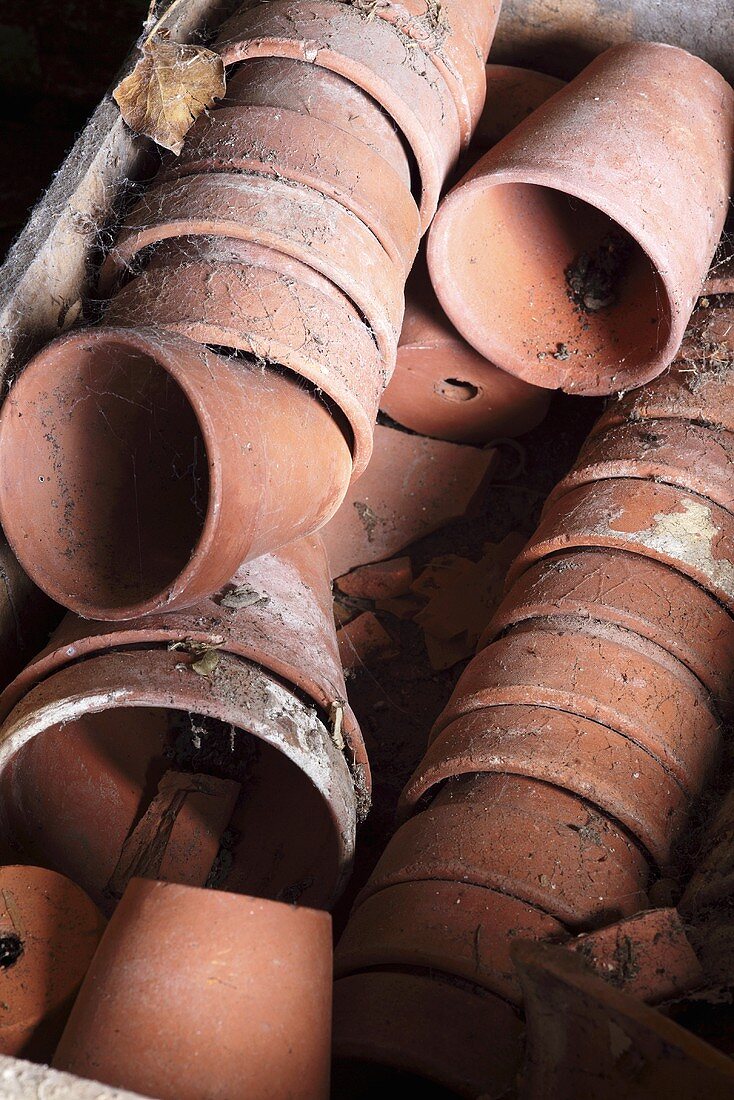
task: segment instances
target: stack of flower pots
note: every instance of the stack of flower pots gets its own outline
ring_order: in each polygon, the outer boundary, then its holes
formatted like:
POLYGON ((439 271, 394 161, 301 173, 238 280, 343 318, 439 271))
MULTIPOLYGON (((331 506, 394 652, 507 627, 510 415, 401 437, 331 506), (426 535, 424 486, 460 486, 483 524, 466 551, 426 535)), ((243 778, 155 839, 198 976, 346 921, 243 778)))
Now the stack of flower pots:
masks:
MULTIPOLYGON (((647 906, 646 891, 654 876, 666 870, 691 808, 709 778, 720 747, 720 721, 731 714, 734 667, 734 511, 730 486, 733 439, 734 368, 694 371, 688 360, 664 378, 610 406, 596 426, 571 473, 551 493, 534 537, 510 568, 507 593, 435 726, 426 755, 402 795, 403 822, 359 897, 337 952, 337 1055, 395 1064, 394 1053, 370 1026, 367 1009, 380 995, 392 1002, 394 972, 410 971, 424 984, 440 981, 475 987, 481 1014, 490 995, 517 1005, 521 990, 508 952, 516 937, 550 940, 607 925, 647 906)), ((430 1056, 427 1072, 449 1085, 449 1069, 430 1056)), ((422 1052, 412 1049, 401 1068, 423 1073, 422 1052)))

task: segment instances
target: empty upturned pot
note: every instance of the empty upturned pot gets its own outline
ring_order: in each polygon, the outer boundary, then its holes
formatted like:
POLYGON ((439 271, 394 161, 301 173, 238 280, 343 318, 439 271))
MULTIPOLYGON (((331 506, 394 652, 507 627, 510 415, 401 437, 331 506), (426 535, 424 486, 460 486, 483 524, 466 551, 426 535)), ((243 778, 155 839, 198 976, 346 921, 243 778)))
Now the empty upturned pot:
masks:
POLYGON ((90 618, 125 619, 156 610, 190 605, 220 588, 242 563, 319 527, 334 513, 346 491, 353 468, 346 438, 326 407, 291 376, 218 355, 178 335, 154 329, 104 328, 77 331, 47 346, 28 364, 5 403, 0 420, 0 514, 9 542, 30 576, 56 601, 90 618))
POLYGON ((472 348, 459 334, 442 311, 432 287, 422 254, 409 278, 406 290, 406 308, 398 348, 395 370, 381 399, 380 408, 398 423, 420 434, 461 443, 485 444, 497 438, 521 435, 535 427, 544 419, 550 400, 550 393, 497 368, 472 348))
POLYGON ((164 821, 154 839, 147 877, 190 882, 188 862, 177 862, 175 847, 188 811, 202 818, 194 829, 197 848, 212 852, 201 879, 230 890, 328 904, 339 891, 351 864, 356 816, 369 803, 369 772, 359 727, 346 701, 333 621, 328 564, 320 539, 315 535, 243 567, 220 593, 188 610, 153 615, 119 626, 68 616, 43 652, 4 693, 0 783, 3 790, 4 837, 20 851, 72 876, 106 908, 112 908, 120 894, 118 883, 140 821, 151 816, 166 786, 213 788, 210 801, 192 798, 190 810, 178 804, 175 832, 166 834, 164 821))
POLYGON ((247 897, 139 880, 132 881, 101 942, 56 1053, 53 1066, 99 1081, 165 1100, 208 1100, 212 1097, 301 1097, 305 1100, 326 1100, 329 1094, 331 1010, 331 921, 323 912, 247 897))
POLYGON ((33 866, 5 866, 0 871, 0 1053, 40 1061, 50 1060, 76 996, 104 929, 105 921, 98 909, 79 887, 59 874, 33 866))
POLYGON ((724 224, 732 181, 732 134, 734 127, 734 91, 713 68, 682 50, 660 44, 628 43, 606 51, 481 159, 444 201, 431 229, 428 253, 433 284, 447 315, 475 348, 497 365, 537 385, 591 395, 621 391, 648 381, 670 364, 678 348, 724 224))

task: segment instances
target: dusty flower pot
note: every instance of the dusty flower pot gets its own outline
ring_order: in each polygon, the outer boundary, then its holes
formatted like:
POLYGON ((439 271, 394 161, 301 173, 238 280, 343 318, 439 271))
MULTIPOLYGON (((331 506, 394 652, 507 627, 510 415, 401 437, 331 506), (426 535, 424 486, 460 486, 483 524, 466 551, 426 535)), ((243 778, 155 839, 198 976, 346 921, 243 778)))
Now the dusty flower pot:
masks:
POLYGON ((414 154, 420 177, 420 204, 422 225, 425 231, 437 207, 441 187, 458 156, 462 127, 447 83, 431 59, 419 48, 407 49, 405 38, 395 27, 351 5, 322 0, 275 0, 242 9, 222 26, 215 46, 227 65, 252 57, 285 57, 309 62, 343 75, 371 96, 393 118, 414 154))
POLYGON ((0 872, 0 1053, 42 1061, 50 1060, 75 998, 103 931, 105 922, 100 912, 78 886, 54 872, 28 866, 3 866, 0 872))
POLYGON ((385 161, 362 142, 327 122, 284 109, 276 111, 269 107, 222 107, 210 114, 202 115, 189 132, 181 155, 167 165, 157 181, 178 180, 201 173, 222 172, 248 172, 301 184, 338 202, 363 222, 377 238, 394 263, 408 273, 415 257, 421 232, 417 208, 409 191, 385 161))
POLYGON ((494 706, 474 712, 454 721, 434 740, 401 795, 401 808, 404 816, 435 795, 439 785, 455 777, 484 773, 527 777, 570 791, 624 826, 662 868, 670 860, 671 846, 685 825, 690 808, 690 800, 663 765, 629 739, 596 722, 543 706, 494 706))
POLYGON ((473 135, 468 155, 475 160, 499 142, 544 102, 565 86, 565 82, 557 77, 532 70, 509 65, 487 64, 485 70, 487 90, 484 107, 473 135))
POLYGON ((720 730, 708 693, 688 669, 661 648, 617 626, 571 619, 531 622, 521 625, 480 652, 467 667, 432 732, 434 737, 461 715, 489 706, 511 704, 547 706, 598 722, 630 739, 665 766, 681 787, 692 795, 700 793, 716 757, 720 742, 720 730))
POLYGON ((372 98, 348 79, 319 66, 283 57, 254 57, 239 65, 228 79, 225 98, 221 102, 221 107, 246 105, 274 107, 299 113, 302 117, 318 119, 355 138, 384 159, 409 191, 411 187, 411 163, 402 138, 391 118, 372 98))
POLYGON ((102 292, 111 292, 118 278, 141 250, 171 237, 200 236, 228 237, 266 246, 299 260, 329 278, 354 304, 373 328, 386 363, 392 364, 402 320, 404 273, 394 264, 372 232, 339 203, 311 189, 285 181, 240 173, 216 173, 188 177, 182 181, 169 181, 147 192, 128 218, 104 264, 101 276, 102 292))
POLYGON ((362 473, 369 461, 379 400, 389 374, 373 336, 353 305, 331 282, 301 263, 263 246, 230 239, 209 240, 203 237, 171 240, 158 246, 142 273, 128 282, 112 299, 105 315, 105 324, 153 325, 171 328, 200 343, 247 352, 260 361, 282 366, 303 378, 331 400, 346 419, 352 442, 354 479, 362 473))
POLYGON ((350 870, 356 818, 355 790, 344 755, 315 711, 263 669, 233 654, 204 649, 206 658, 187 653, 179 642, 177 648, 130 648, 93 655, 50 674, 23 698, 2 726, 0 749, 3 834, 27 855, 69 875, 107 910, 114 906, 123 848, 135 823, 148 806, 158 783, 171 770, 209 775, 242 785, 209 881, 226 889, 324 906, 333 902, 350 870))
POLYGON ((731 474, 734 463, 734 434, 722 429, 678 419, 646 419, 640 422, 631 421, 594 434, 587 440, 572 470, 555 486, 544 507, 551 510, 561 496, 576 487, 596 481, 615 478, 644 478, 679 487, 699 495, 734 513, 734 489, 731 482, 731 474))
POLYGON ((563 939, 566 934, 561 924, 541 911, 496 891, 469 883, 446 881, 407 881, 382 888, 356 906, 336 949, 334 961, 336 979, 352 973, 372 969, 398 968, 442 974, 464 980, 496 994, 513 1003, 520 1002, 520 990, 509 953, 508 929, 515 929, 518 937, 537 939, 563 939))
POLYGON ((687 666, 713 695, 722 709, 728 712, 734 702, 734 622, 730 614, 711 596, 691 580, 658 561, 619 551, 587 549, 539 561, 518 577, 500 605, 479 644, 480 649, 514 624, 534 619, 556 619, 568 616, 583 616, 594 621, 613 623, 658 644, 687 666))
POLYGON ((445 316, 434 294, 424 262, 419 259, 406 288, 406 309, 398 347, 395 371, 381 400, 381 409, 398 423, 420 434, 461 443, 485 444, 497 438, 521 435, 537 426, 545 416, 550 400, 548 391, 532 386, 494 366, 463 340, 445 316))
MULTIPOLYGON (((639 848, 613 820, 566 790, 520 776, 483 774, 464 776, 448 784, 428 808, 406 822, 395 833, 358 899, 357 910, 369 897, 397 884, 426 880, 465 883, 496 891, 543 911, 570 928, 593 927, 633 912, 645 904, 645 888, 649 872, 647 862, 639 848)), ((498 916, 494 924, 501 935, 517 925, 498 916)))
POLYGON ((428 1081, 462 1097, 503 1096, 513 1089, 521 1061, 523 1025, 509 1004, 495 996, 429 975, 384 971, 355 974, 335 981, 334 990, 333 1072, 337 1085, 342 1073, 350 1096, 356 1079, 375 1089, 396 1083, 402 1088, 413 1085, 417 1095, 428 1081))
POLYGON ((734 517, 719 506, 679 488, 650 481, 619 478, 592 483, 569 492, 547 511, 531 540, 512 565, 508 575, 508 586, 536 561, 551 555, 589 547, 626 551, 661 561, 694 581, 730 610, 734 612, 734 517))
POLYGON ((177 335, 154 329, 96 328, 74 332, 44 348, 24 370, 3 408, 0 431, 3 459, 0 483, 0 512, 8 539, 30 576, 60 603, 88 617, 123 619, 166 608, 190 605, 221 587, 248 556, 253 558, 320 526, 338 507, 351 477, 351 455, 340 427, 320 401, 287 376, 219 356, 177 335))
POLYGON ((682 50, 659 44, 629 43, 609 49, 481 159, 444 201, 432 227, 428 246, 429 266, 438 297, 452 322, 477 350, 499 366, 535 384, 590 395, 616 393, 655 378, 673 361, 723 228, 732 181, 732 124, 734 120, 734 91, 714 69, 682 50))
POLYGON ((213 1095, 260 1098, 297 1095, 305 1100, 326 1100, 329 1094, 331 1007, 331 923, 329 914, 255 898, 137 880, 130 885, 100 944, 54 1057, 54 1067, 163 1100, 196 1100, 213 1095))

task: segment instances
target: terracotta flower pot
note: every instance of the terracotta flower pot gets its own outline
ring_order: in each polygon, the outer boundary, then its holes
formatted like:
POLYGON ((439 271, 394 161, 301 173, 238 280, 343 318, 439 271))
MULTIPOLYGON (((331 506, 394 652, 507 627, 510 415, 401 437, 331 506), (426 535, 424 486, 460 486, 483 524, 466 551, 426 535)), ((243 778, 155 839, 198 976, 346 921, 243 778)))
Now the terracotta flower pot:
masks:
POLYGON ((350 870, 356 818, 354 786, 344 755, 315 711, 258 666, 228 653, 208 650, 209 662, 202 665, 178 643, 178 648, 133 648, 101 653, 65 667, 45 678, 23 698, 3 725, 0 743, 3 834, 27 855, 69 875, 105 909, 114 906, 124 844, 169 770, 216 776, 241 784, 241 791, 228 826, 229 837, 212 866, 210 880, 231 890, 322 905, 333 902, 350 870))
MULTIPOLYGON (((592 927, 634 912, 644 904, 648 865, 639 848, 613 820, 574 795, 546 783, 511 775, 467 775, 448 784, 428 808, 403 824, 393 836, 357 901, 357 913, 366 900, 399 883, 428 880, 471 884, 493 890, 543 911, 570 928, 592 927)), ((497 934, 505 936, 513 921, 498 916, 494 922, 497 934)))
POLYGON ((409 191, 383 158, 348 133, 322 120, 284 109, 274 110, 268 106, 224 107, 200 117, 188 133, 181 155, 168 163, 157 181, 180 180, 200 173, 223 172, 246 172, 298 183, 337 201, 364 223, 378 239, 394 263, 408 273, 415 257, 421 233, 418 211, 409 191))
POLYGON ((456 107, 444 78, 429 57, 419 48, 407 49, 404 37, 392 26, 351 5, 322 0, 277 0, 244 8, 223 25, 215 45, 227 66, 247 58, 280 56, 310 62, 348 78, 379 103, 398 126, 415 156, 420 176, 421 216, 424 231, 434 214, 443 182, 458 156, 461 129, 456 107))
POLYGON ((703 497, 734 513, 734 488, 731 483, 731 473, 734 462, 734 434, 722 429, 678 419, 646 419, 641 422, 633 421, 593 434, 586 442, 572 470, 555 487, 545 504, 545 510, 551 509, 565 493, 581 485, 610 478, 644 478, 679 487, 703 497))
POLYGON ((349 80, 320 66, 283 57, 254 57, 239 65, 228 78, 226 96, 221 102, 222 107, 248 105, 274 107, 297 112, 303 117, 319 119, 354 137, 383 158, 410 191, 411 185, 411 163, 401 135, 390 117, 370 96, 349 80))
POLYGON ((0 515, 10 543, 32 578, 59 602, 89 617, 123 619, 162 609, 190 605, 221 587, 248 556, 253 558, 320 526, 338 507, 351 477, 351 456, 340 427, 321 403, 289 377, 217 355, 175 334, 153 329, 100 328, 76 331, 47 346, 27 366, 4 405, 0 422, 0 515))
POLYGON ((406 286, 406 309, 398 347, 395 371, 381 400, 381 409, 397 422, 423 435, 464 443, 485 444, 497 438, 521 435, 537 426, 545 416, 550 400, 550 392, 531 385, 501 370, 480 355, 460 337, 443 312, 432 289, 425 264, 420 258, 406 286))
POLYGON ((691 580, 658 561, 620 551, 586 549, 540 560, 519 576, 508 592, 479 643, 480 649, 514 624, 534 619, 561 619, 567 616, 584 616, 593 621, 614 623, 661 646, 684 664, 698 677, 727 713, 734 702, 734 622, 730 614, 711 596, 691 580))
POLYGON ((333 1045, 335 1083, 339 1083, 341 1071, 345 1076, 347 1095, 354 1095, 355 1082, 366 1082, 365 1096, 373 1095, 386 1084, 414 1085, 416 1093, 429 1081, 463 1097, 502 1096, 513 1089, 521 1060, 523 1026, 512 1008, 500 998, 431 976, 399 972, 381 971, 356 974, 337 980, 334 986, 334 1022, 333 1045))
POLYGON ((545 706, 496 706, 474 712, 454 721, 433 741, 400 797, 403 817, 434 796, 439 784, 455 777, 479 773, 518 776, 539 780, 573 793, 623 825, 662 868, 669 862, 672 844, 680 834, 690 810, 690 800, 663 765, 629 739, 599 723, 545 706))
POLYGON ((720 730, 708 693, 688 669, 659 647, 611 624, 593 623, 570 619, 559 621, 531 621, 482 650, 464 672, 432 732, 434 737, 460 716, 488 706, 511 704, 547 706, 598 722, 632 740, 666 767, 684 790, 695 796, 701 791, 719 750, 720 730))
POLYGON ((77 993, 104 929, 105 919, 83 891, 67 879, 53 872, 30 866, 5 866, 0 869, 0 1053, 42 1061, 50 1060, 77 993))
POLYGON ((170 181, 148 191, 129 216, 102 268, 101 283, 102 292, 112 291, 116 280, 141 250, 168 238, 199 235, 229 237, 267 246, 309 265, 335 283, 361 312, 373 329, 386 362, 391 366, 402 321, 404 273, 391 260, 380 243, 365 225, 336 201, 307 188, 289 182, 242 173, 219 173, 187 177, 184 182, 170 181))
POLYGON ((367 898, 353 910, 335 953, 334 964, 337 979, 354 972, 377 968, 397 968, 438 973, 461 979, 501 996, 512 1003, 520 1002, 520 990, 509 954, 508 928, 514 929, 519 937, 537 939, 562 939, 565 935, 563 926, 547 914, 499 892, 469 883, 446 881, 407 881, 383 888, 367 898))
POLYGON ((531 540, 512 565, 508 575, 510 585, 534 562, 551 555, 589 547, 626 551, 663 562, 694 581, 728 608, 734 611, 734 520, 731 514, 718 506, 682 489, 650 481, 620 478, 592 483, 569 492, 547 512, 531 540))
POLYGON ((616 393, 655 378, 674 358, 722 230, 732 183, 731 133, 734 116, 734 92, 715 70, 682 50, 658 44, 627 43, 607 51, 482 158, 443 203, 431 229, 428 251, 431 274, 440 302, 461 333, 490 361, 534 384, 586 394, 616 393))
POLYGON ((0 600, 0 686, 4 687, 22 670, 23 666, 38 650, 58 622, 62 611, 27 576, 8 544, 0 536, 0 573, 3 579, 0 600))
POLYGON ((495 145, 543 103, 563 87, 566 82, 554 76, 532 70, 510 65, 488 64, 485 68, 487 90, 484 107, 473 135, 468 157, 476 159, 495 145))
POLYGON ((54 1058, 54 1067, 163 1100, 196 1100, 213 1095, 260 1098, 297 1095, 305 1100, 324 1100, 329 1094, 331 1007, 331 923, 328 914, 254 898, 137 880, 129 887, 99 946, 54 1058))
POLYGON ((264 362, 288 368, 326 395, 344 416, 352 439, 354 479, 363 472, 371 456, 378 404, 389 372, 370 330, 347 297, 325 278, 301 263, 274 250, 244 241, 198 237, 163 242, 156 250, 142 273, 125 285, 111 301, 105 315, 105 324, 155 325, 173 329, 201 343, 243 351, 264 362))

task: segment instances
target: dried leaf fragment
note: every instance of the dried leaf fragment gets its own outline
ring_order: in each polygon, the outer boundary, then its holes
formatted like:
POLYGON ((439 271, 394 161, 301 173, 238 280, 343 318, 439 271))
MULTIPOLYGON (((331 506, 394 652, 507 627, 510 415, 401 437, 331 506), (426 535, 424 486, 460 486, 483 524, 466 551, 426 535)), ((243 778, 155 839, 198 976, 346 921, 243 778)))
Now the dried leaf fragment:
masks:
POLYGON ((205 651, 201 657, 195 661, 191 663, 191 668, 194 672, 203 677, 210 677, 218 665, 220 657, 219 653, 215 649, 210 649, 205 651))
POLYGON ((121 81, 114 91, 113 96, 127 125, 136 132, 150 137, 159 145, 176 154, 180 153, 188 130, 201 113, 224 95, 226 86, 223 62, 218 54, 202 46, 182 44, 171 41, 166 31, 158 30, 146 41, 142 49, 142 56, 131 74, 121 81))

